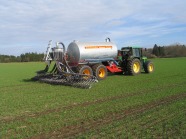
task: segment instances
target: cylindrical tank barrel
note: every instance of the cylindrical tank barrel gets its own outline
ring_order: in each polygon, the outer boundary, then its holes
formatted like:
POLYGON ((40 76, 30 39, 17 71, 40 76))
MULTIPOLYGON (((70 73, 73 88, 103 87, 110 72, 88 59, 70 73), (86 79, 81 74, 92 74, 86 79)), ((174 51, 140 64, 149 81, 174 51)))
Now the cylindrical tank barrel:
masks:
POLYGON ((70 43, 67 49, 68 60, 67 58, 67 60, 69 65, 77 66, 79 63, 83 63, 87 61, 88 60, 94 61, 99 60, 107 59, 111 58, 115 58, 117 55, 117 48, 115 44, 111 42, 91 42, 93 43, 85 42, 79 42, 73 41, 75 42, 70 43))
POLYGON ((55 61, 59 61, 62 62, 64 54, 63 49, 61 48, 56 48, 56 47, 52 49, 53 53, 53 58, 55 61))

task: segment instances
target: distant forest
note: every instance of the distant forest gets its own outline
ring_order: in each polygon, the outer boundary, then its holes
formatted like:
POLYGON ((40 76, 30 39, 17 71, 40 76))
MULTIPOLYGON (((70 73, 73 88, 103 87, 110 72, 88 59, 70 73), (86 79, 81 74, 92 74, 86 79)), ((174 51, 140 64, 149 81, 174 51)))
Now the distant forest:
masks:
POLYGON ((156 43, 153 48, 145 49, 147 50, 142 53, 149 58, 157 58, 155 57, 164 58, 180 57, 186 57, 186 47, 185 45, 177 44, 166 46, 158 46, 156 43))
MULTIPOLYGON (((163 58, 180 57, 186 57, 186 47, 185 45, 177 44, 166 46, 158 46, 156 43, 153 48, 144 49, 143 54, 143 55, 148 57, 149 58, 158 58, 156 57, 163 58)), ((43 61, 44 54, 32 53, 26 53, 24 54, 19 55, 21 56, 5 55, 0 55, 0 63, 18 62, 34 62, 43 61)))
POLYGON ((24 54, 19 55, 21 56, 6 55, 0 55, 0 63, 4 63, 15 62, 35 62, 42 61, 44 56, 44 54, 32 53, 26 53, 24 54))

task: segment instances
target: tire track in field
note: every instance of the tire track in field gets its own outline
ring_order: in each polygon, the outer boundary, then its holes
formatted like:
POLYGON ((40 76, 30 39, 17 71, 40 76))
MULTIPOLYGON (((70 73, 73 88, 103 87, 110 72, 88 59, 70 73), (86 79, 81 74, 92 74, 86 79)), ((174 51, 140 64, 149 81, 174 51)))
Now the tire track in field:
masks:
POLYGON ((72 109, 78 107, 86 107, 91 105, 103 103, 109 101, 120 99, 127 98, 135 96, 138 96, 146 94, 155 93, 153 92, 155 89, 157 94, 157 91, 161 91, 163 89, 172 88, 181 86, 181 87, 185 85, 186 82, 182 82, 184 83, 174 84, 173 84, 161 87, 148 89, 137 91, 139 92, 130 93, 130 92, 127 94, 115 96, 107 97, 108 98, 103 98, 92 101, 88 101, 81 103, 77 103, 65 106, 52 109, 48 109, 40 112, 37 112, 29 114, 13 117, 5 117, 0 119, 0 122, 5 123, 7 123, 15 121, 23 121, 28 118, 35 118, 46 115, 53 113, 57 113, 62 111, 63 110, 67 110, 72 109))
MULTIPOLYGON (((178 116, 179 115, 173 114, 168 116, 167 116, 160 119, 155 119, 157 120, 152 121, 152 123, 147 123, 143 128, 143 126, 138 128, 140 129, 136 132, 136 128, 132 127, 133 128, 121 127, 118 129, 114 130, 115 134, 116 132, 118 133, 117 136, 119 139, 121 135, 122 136, 124 132, 122 131, 125 131, 125 133, 130 133, 130 135, 126 135, 126 138, 142 138, 147 134, 142 132, 145 131, 148 129, 150 129, 151 132, 148 134, 153 134, 154 138, 157 138, 157 137, 155 137, 155 135, 159 135, 158 133, 156 134, 153 133, 156 131, 156 130, 157 129, 152 127, 162 122, 166 122, 166 121, 170 120, 170 118, 172 119, 178 116)), ((158 136, 159 139, 160 138, 162 138, 162 136, 158 136)), ((111 134, 113 133, 109 133, 107 135, 111 134)), ((101 136, 101 134, 99 138, 103 137, 101 136)), ((133 123, 135 121, 134 119, 133 123)), ((161 134, 163 132, 159 133, 161 134)))
POLYGON ((119 112, 115 112, 108 113, 103 117, 101 117, 95 120, 83 121, 79 121, 79 124, 77 124, 69 126, 64 127, 57 131, 54 131, 50 133, 46 134, 42 134, 37 136, 31 137, 31 139, 50 138, 72 138, 82 134, 90 130, 99 128, 103 126, 111 123, 117 121, 127 118, 127 117, 136 115, 140 113, 143 113, 149 110, 162 106, 167 105, 176 101, 186 98, 186 92, 185 92, 169 96, 164 98, 141 105, 135 106, 119 112))
MULTIPOLYGON (((144 134, 145 135, 147 134, 142 132, 150 128, 151 128, 156 125, 162 123, 160 122, 165 122, 170 120, 171 119, 175 118, 180 115, 177 115, 177 113, 172 113, 169 115, 167 114, 159 118, 159 117, 154 118, 156 119, 151 119, 149 120, 145 123, 142 122, 144 121, 141 121, 140 117, 137 117, 141 115, 135 115, 133 116, 131 121, 127 121, 123 123, 123 126, 117 125, 119 126, 115 126, 114 130, 111 130, 111 132, 107 132, 104 134, 111 135, 114 133, 117 133, 115 137, 117 138, 121 138, 121 137, 124 133, 125 133, 124 137, 122 137, 123 138, 142 138, 144 134), (128 126, 129 122, 131 123, 129 124, 138 123, 139 127, 136 133, 136 127, 132 127, 128 126)), ((96 138, 102 138, 105 137, 101 134, 97 132, 98 130, 99 132, 99 128, 98 128, 94 135, 92 136, 96 135, 96 138)), ((158 110, 161 108, 153 109, 153 111, 158 110)), ((180 114, 181 115, 184 113, 180 114)), ((161 138, 163 137, 158 137, 161 138)), ((183 110, 185 110, 184 108, 183 110)), ((153 134, 152 132, 151 134, 153 134)), ((154 130, 155 132, 155 129, 154 130)))
MULTIPOLYGON (((160 124, 160 123, 168 121, 177 117, 181 115, 183 115, 183 113, 179 114, 179 115, 175 112, 173 113, 164 115, 160 117, 159 116, 153 119, 149 119, 149 121, 147 118, 147 122, 143 123, 143 121, 141 121, 140 117, 136 116, 134 116, 130 122, 130 124, 137 123, 138 123, 140 129, 143 129, 138 131, 145 131, 147 129, 151 128, 156 125, 160 124)), ((116 133, 116 132, 118 133, 117 136, 121 136, 123 133, 124 130, 127 133, 133 133, 129 135, 134 137, 131 138, 137 138, 140 136, 136 135, 140 132, 136 133, 135 132, 136 128, 135 127, 131 127, 125 126, 124 127, 116 126, 114 130, 112 130, 112 133, 106 133, 108 136, 108 134, 112 134, 113 132, 116 133)), ((127 122, 123 123, 125 124, 129 124, 128 120, 127 122)), ((184 111, 186 110, 186 109, 181 109, 184 111)), ((154 109, 156 110, 160 109, 158 108, 159 109, 154 109)), ((102 137, 101 134, 100 137, 102 137)))
MULTIPOLYGON (((156 132, 157 129, 153 127, 163 122, 165 122, 175 118, 179 116, 177 113, 171 113, 173 114, 162 116, 164 117, 159 118, 157 117, 156 119, 150 120, 146 123, 140 126, 140 128, 142 132, 148 129, 152 130, 151 131, 150 135, 151 133, 152 135, 155 131, 156 132)), ((133 133, 132 134, 133 138, 138 138, 140 136, 144 135, 144 133, 140 133, 140 135, 138 131, 136 134, 135 128, 130 128, 127 132, 133 133)), ((184 113, 180 114, 181 115, 184 113)))
MULTIPOLYGON (((173 113, 167 113, 166 115, 160 116, 155 116, 155 118, 151 119, 147 119, 147 121, 145 123, 139 119, 139 117, 134 116, 132 119, 132 123, 130 124, 137 123, 138 123, 140 130, 141 128, 143 132, 144 131, 150 128, 152 128, 152 133, 153 132, 157 131, 156 130, 156 128, 153 128, 155 126, 163 122, 165 123, 166 122, 176 118, 182 115, 186 114, 186 110, 185 108, 182 108, 178 110, 182 113, 181 114, 173 111, 173 113)), ((125 127, 121 127, 117 128, 116 126, 116 130, 115 128, 114 132, 118 132, 120 133, 116 136, 121 136, 123 132, 122 132, 123 130, 127 132, 125 133, 134 133, 129 135, 132 136, 132 138, 139 138, 138 134, 140 133, 138 132, 139 133, 135 133, 136 128, 132 127, 131 128, 125 127)), ((156 110, 161 110, 161 108, 157 108, 156 110)), ((140 138, 142 135, 143 134, 140 134, 140 138)), ((106 133, 109 134, 113 134, 111 133, 106 133)), ((160 138, 162 138, 161 136, 160 138)), ((154 113, 153 114, 154 116, 154 113)), ((127 123, 128 125, 128 122, 127 123)))
MULTIPOLYGON (((175 138, 184 138, 186 134, 185 132, 183 133, 179 133, 181 132, 177 130, 179 129, 176 129, 174 125, 171 125, 171 127, 166 127, 167 129, 166 130, 166 134, 164 135, 165 137, 164 138, 172 137, 175 138)), ((184 127, 183 131, 186 131, 185 127, 182 126, 186 125, 186 123, 182 122, 184 123, 180 123, 178 126, 180 127, 181 125, 183 129, 184 127)))
MULTIPOLYGON (((160 135, 156 138, 163 138, 161 137, 166 138, 171 138, 169 137, 176 138, 184 137, 180 135, 182 134, 180 131, 185 131, 185 129, 183 126, 184 126, 185 123, 186 125, 185 121, 180 120, 179 123, 177 120, 176 123, 180 124, 175 126, 175 123, 170 123, 171 120, 172 122, 172 120, 177 118, 178 117, 183 115, 183 113, 181 114, 178 115, 178 114, 171 117, 168 117, 163 120, 164 124, 162 124, 164 132, 160 133, 160 135), (179 126, 179 130, 178 129, 179 126), (183 128, 184 128, 183 130, 182 128, 183 128)), ((162 121, 158 122, 160 121, 156 122, 155 123, 154 125, 160 124, 161 122, 162 121)), ((155 130, 151 132, 157 133, 157 130, 155 130)), ((184 112, 186 112, 185 110, 184 112)))
MULTIPOLYGON (((173 119, 179 116, 177 113, 172 113, 172 114, 164 116, 160 118, 154 119, 149 121, 143 125, 142 124, 143 128, 149 129, 147 128, 153 127, 153 126, 163 122, 167 121, 171 119, 173 119)), ((184 113, 179 114, 181 115, 184 113)))

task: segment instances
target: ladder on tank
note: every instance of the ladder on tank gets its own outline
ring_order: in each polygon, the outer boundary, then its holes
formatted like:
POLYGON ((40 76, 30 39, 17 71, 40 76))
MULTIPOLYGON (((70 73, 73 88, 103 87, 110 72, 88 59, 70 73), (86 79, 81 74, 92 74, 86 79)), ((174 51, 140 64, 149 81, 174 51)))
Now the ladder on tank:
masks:
POLYGON ((46 62, 53 60, 52 59, 50 55, 50 53, 52 45, 52 40, 50 40, 45 54, 44 55, 43 61, 44 60, 46 62))

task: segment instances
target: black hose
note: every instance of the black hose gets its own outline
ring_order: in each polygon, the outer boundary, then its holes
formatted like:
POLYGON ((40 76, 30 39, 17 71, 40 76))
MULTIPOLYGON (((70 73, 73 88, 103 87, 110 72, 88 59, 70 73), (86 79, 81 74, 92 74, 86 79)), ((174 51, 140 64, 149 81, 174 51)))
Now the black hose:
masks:
POLYGON ((60 43, 63 47, 63 51, 65 52, 66 51, 65 46, 62 42, 59 42, 59 45, 60 43))
POLYGON ((56 70, 56 64, 55 64, 50 72, 51 73, 55 72, 56 70))

